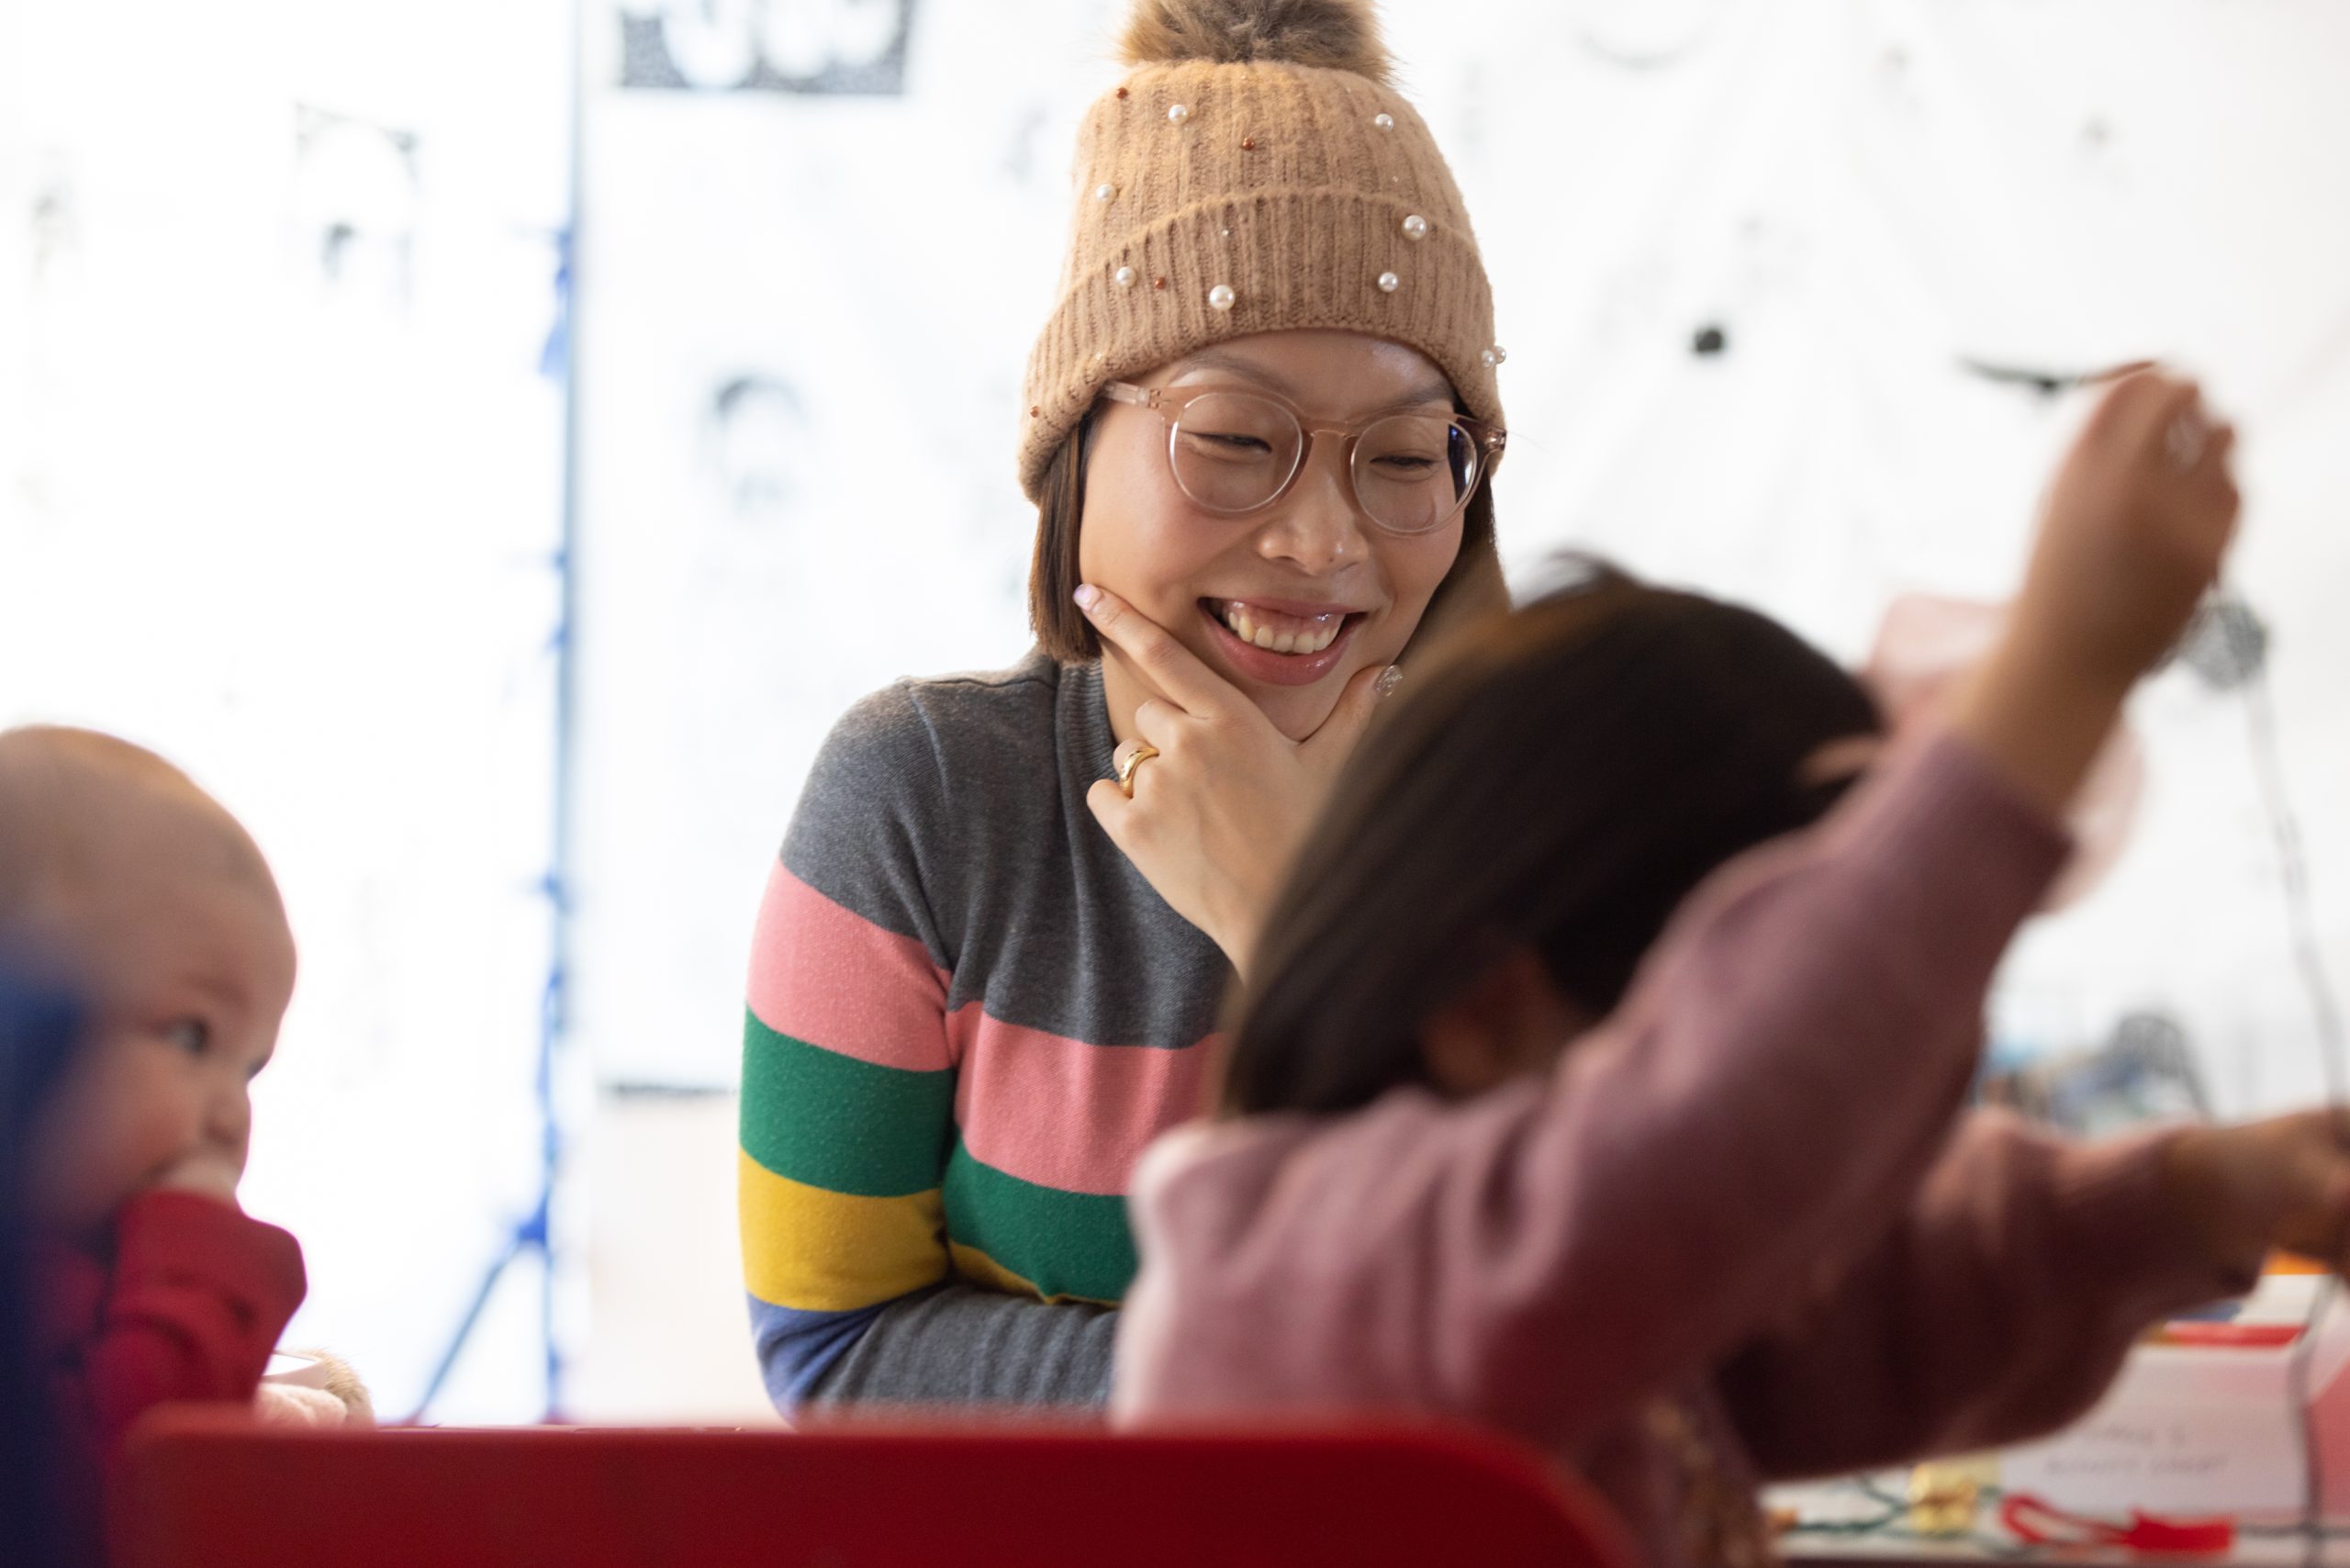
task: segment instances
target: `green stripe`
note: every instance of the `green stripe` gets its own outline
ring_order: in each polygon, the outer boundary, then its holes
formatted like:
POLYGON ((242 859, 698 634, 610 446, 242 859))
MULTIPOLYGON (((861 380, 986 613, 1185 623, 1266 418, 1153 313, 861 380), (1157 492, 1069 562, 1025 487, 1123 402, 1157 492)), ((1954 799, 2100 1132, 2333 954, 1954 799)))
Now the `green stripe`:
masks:
POLYGON ((742 1147, 761 1167, 805 1185, 854 1195, 892 1198, 936 1189, 953 1125, 954 1071, 921 1072, 874 1065, 774 1031, 747 1011, 740 1119, 742 1147))
POLYGON ((957 1138, 943 1182, 946 1233, 953 1241, 979 1249, 1003 1267, 1029 1280, 1046 1296, 1065 1294, 1111 1302, 1121 1300, 1138 1267, 1123 1196, 1072 1193, 1029 1182, 976 1160, 957 1138))

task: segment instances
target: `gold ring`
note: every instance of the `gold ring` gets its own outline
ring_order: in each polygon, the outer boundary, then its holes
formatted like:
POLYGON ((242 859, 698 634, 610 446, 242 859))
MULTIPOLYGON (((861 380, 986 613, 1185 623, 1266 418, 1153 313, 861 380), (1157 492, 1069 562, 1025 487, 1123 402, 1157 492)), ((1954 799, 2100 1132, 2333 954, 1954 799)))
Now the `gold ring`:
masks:
POLYGON ((1135 777, 1141 764, 1160 755, 1158 749, 1146 742, 1138 742, 1135 743, 1134 749, 1116 762, 1115 770, 1116 782, 1122 793, 1129 799, 1133 797, 1135 777))

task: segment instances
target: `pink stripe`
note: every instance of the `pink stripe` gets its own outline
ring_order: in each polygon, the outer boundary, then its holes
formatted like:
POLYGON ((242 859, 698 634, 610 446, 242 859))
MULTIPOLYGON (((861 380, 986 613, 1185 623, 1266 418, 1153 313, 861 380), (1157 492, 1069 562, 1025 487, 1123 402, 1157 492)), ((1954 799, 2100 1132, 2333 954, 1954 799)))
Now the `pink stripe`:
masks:
POLYGON ((750 1010, 772 1030, 872 1064, 912 1070, 941 1070, 954 1066, 943 1013, 948 977, 933 964, 922 942, 886 931, 807 886, 777 862, 766 890, 754 939, 748 989, 750 1010))
POLYGON ((965 1145, 978 1160, 1024 1181, 1066 1191, 1101 1194, 1124 1193, 1132 1167, 1147 1145, 1163 1130, 1202 1114, 1208 1070, 1221 1039, 1214 1035, 1181 1049, 1093 1045, 987 1017, 974 1002, 951 1014, 946 1022, 960 1066, 956 1112, 965 1145))

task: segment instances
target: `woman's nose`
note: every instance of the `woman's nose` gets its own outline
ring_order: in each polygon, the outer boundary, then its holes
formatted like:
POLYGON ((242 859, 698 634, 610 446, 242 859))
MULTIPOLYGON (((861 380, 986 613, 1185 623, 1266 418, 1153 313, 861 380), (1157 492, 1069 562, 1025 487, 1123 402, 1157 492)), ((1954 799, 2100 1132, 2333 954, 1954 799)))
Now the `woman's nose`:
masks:
POLYGON ((1268 558, 1286 560, 1315 575, 1327 575, 1368 555, 1370 544, 1346 466, 1345 442, 1336 440, 1316 440, 1294 487, 1259 532, 1259 549, 1268 558))

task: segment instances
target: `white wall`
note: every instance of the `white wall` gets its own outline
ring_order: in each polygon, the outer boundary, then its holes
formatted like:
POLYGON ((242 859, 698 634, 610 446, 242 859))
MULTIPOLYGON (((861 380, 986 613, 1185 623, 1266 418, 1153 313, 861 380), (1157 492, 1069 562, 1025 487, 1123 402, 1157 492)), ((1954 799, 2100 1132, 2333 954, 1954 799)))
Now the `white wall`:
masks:
MULTIPOLYGON (((1498 486, 1505 554, 1522 570, 1561 543, 1597 547, 1644 572, 1752 599, 1855 660, 1897 592, 1998 599, 2015 581, 2039 487, 2085 405, 1972 375, 1962 359, 2067 371, 2159 354, 2204 375, 2220 407, 2242 419, 2248 533, 2239 586, 2273 625, 2283 747, 2308 825, 2325 931, 2341 950, 2350 824, 2335 811, 2350 736, 2336 683, 2350 638, 2332 607, 2350 556, 2333 524, 2350 477, 2350 102, 2335 85, 2350 50, 2350 13, 2325 3, 1777 0, 1770 4, 1395 0, 1390 36, 1466 191, 1495 285, 1513 443, 1498 486), (1690 352, 1705 325, 1728 338, 1718 356, 1690 352)), ((591 8, 587 197, 587 671, 583 1027, 608 1078, 717 1084, 732 1081, 747 921, 812 746, 847 700, 896 676, 1008 663, 1025 644, 1019 594, 1033 523, 1010 475, 1017 376, 1057 278, 1074 118, 1109 81, 1107 0, 924 1, 915 9, 901 96, 625 89, 615 8, 591 8), (757 517, 729 513, 697 406, 713 380, 749 369, 789 380, 805 414, 790 501, 757 517)), ((2225 1103, 2244 1108, 2315 1087, 2307 1007, 2286 962, 2272 857, 2251 783, 2240 705, 2174 675, 2140 705, 2151 775, 2133 852, 2097 898, 2026 944, 2003 1017, 2017 1045, 2089 1045, 2125 1009, 2159 1005, 2187 1021, 2225 1103)), ((835 16, 845 38, 890 6, 767 3, 669 29, 720 84, 757 54, 760 22, 835 16)))
MULTIPOLYGON (((303 1238, 312 1292, 289 1337, 351 1356, 393 1413, 412 1403, 489 1254, 536 1184, 531 1086, 549 924, 536 885, 550 854, 553 585, 562 471, 560 386, 539 372, 554 310, 555 231, 565 217, 571 20, 561 0, 507 5, 0 0, 0 724, 43 719, 99 726, 161 749, 245 820, 277 869, 301 950, 301 976, 277 1060, 260 1081, 247 1205, 303 1238)), ((518 1350, 468 1365, 446 1413, 535 1411, 527 1298, 517 1295, 488 1337, 518 1350)))

